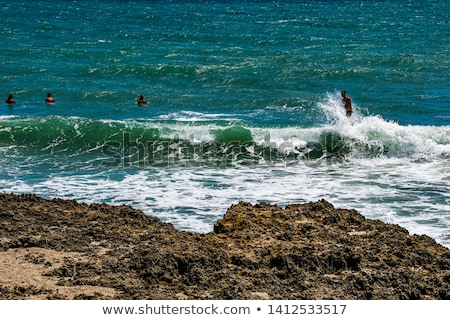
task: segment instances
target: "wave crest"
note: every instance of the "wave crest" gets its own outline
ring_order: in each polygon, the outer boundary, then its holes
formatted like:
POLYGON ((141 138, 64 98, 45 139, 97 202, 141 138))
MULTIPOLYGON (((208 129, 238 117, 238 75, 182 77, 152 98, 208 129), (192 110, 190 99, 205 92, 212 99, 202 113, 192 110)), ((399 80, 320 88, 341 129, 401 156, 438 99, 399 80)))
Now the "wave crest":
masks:
POLYGON ((69 117, 17 118, 13 117, 0 119, 0 147, 3 153, 19 152, 39 157, 56 156, 66 158, 80 156, 92 158, 107 164, 127 164, 194 165, 213 165, 217 166, 242 165, 284 164, 308 160, 369 158, 390 157, 397 158, 426 159, 442 157, 448 158, 450 154, 450 127, 414 126, 403 126, 396 123, 387 121, 378 116, 364 116, 356 112, 355 117, 347 118, 335 100, 333 103, 324 105, 331 123, 309 128, 291 127, 277 128, 250 126, 243 123, 186 122, 131 120, 124 121, 104 120, 90 120, 85 118, 69 117))

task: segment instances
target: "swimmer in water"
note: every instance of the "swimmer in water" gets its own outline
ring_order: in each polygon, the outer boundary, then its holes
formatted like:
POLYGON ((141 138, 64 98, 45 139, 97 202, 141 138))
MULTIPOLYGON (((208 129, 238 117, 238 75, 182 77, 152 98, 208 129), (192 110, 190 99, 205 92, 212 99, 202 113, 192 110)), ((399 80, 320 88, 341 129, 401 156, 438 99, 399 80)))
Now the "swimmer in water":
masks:
POLYGON ((140 95, 138 102, 138 103, 139 106, 143 106, 147 105, 147 101, 145 99, 143 95, 140 95))
POLYGON ((47 95, 47 99, 46 97, 45 102, 51 104, 56 102, 57 101, 53 98, 51 93, 48 93, 47 95))
POLYGON ((5 102, 5 103, 10 104, 16 104, 16 102, 13 98, 13 95, 11 94, 10 93, 6 101, 5 102))

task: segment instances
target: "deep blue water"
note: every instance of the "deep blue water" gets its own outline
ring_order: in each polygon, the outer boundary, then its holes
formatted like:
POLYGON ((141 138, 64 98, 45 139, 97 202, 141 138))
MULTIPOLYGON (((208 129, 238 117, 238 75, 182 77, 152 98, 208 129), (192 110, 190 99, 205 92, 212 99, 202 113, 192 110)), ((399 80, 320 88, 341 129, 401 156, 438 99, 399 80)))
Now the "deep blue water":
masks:
POLYGON ((337 206, 356 209, 368 217, 400 224, 414 233, 427 233, 445 245, 450 246, 450 82, 448 1, 127 1, 24 1, 12 3, 0 0, 1 25, 0 88, 5 100, 12 93, 17 103, 0 105, 0 192, 32 192, 45 197, 73 198, 85 202, 104 201, 112 204, 127 203, 186 230, 209 231, 230 205, 240 200, 253 202, 266 201, 282 205, 325 198, 337 206), (345 89, 353 101, 354 113, 350 119, 345 116, 339 93, 345 89), (48 105, 43 101, 49 91, 57 99, 56 104, 48 105), (138 107, 136 101, 142 93, 150 103, 145 107, 138 107))

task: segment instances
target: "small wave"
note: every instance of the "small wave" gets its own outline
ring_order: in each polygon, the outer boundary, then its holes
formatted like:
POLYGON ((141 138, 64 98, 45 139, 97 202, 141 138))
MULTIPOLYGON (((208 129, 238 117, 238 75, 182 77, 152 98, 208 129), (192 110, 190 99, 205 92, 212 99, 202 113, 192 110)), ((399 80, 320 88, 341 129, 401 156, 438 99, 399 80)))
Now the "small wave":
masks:
POLYGON ((107 159, 106 164, 138 164, 143 162, 151 165, 155 163, 185 165, 233 165, 237 164, 252 165, 271 164, 328 158, 343 159, 389 157, 393 158, 430 159, 441 157, 449 158, 450 152, 450 127, 414 126, 402 126, 394 122, 387 121, 378 116, 363 116, 356 111, 349 120, 345 115, 343 109, 333 96, 330 103, 322 105, 330 118, 330 123, 310 128, 290 127, 283 128, 250 126, 242 122, 192 121, 105 120, 92 120, 85 118, 56 116, 32 118, 4 117, 0 119, 0 146, 4 152, 18 151, 28 155, 43 157, 50 155, 68 158, 82 155, 96 159, 107 159))

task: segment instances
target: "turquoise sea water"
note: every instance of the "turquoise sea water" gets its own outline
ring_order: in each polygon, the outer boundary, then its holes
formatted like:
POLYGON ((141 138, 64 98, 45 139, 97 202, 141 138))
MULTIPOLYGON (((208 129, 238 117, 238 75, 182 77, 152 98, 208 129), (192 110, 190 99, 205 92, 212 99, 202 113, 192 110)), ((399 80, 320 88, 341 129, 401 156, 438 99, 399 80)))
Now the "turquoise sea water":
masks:
POLYGON ((185 230, 208 232, 231 204, 241 200, 253 202, 266 201, 280 205, 325 199, 339 207, 354 208, 367 217, 399 224, 414 233, 428 234, 444 245, 450 246, 450 75, 448 1, 168 1, 23 1, 14 3, 0 0, 1 25, 0 86, 4 99, 12 93, 17 103, 0 105, 0 192, 33 193, 46 197, 73 198, 80 201, 131 205, 185 230), (350 119, 345 116, 340 94, 344 89, 353 100, 354 112, 350 119), (150 103, 145 107, 138 107, 136 101, 142 93, 150 103), (50 106, 43 102, 49 91, 58 101, 50 106))

